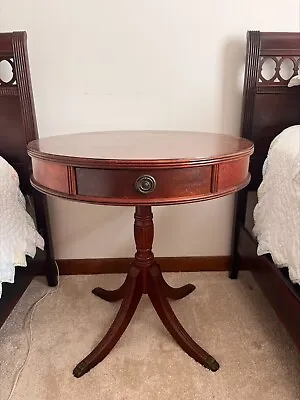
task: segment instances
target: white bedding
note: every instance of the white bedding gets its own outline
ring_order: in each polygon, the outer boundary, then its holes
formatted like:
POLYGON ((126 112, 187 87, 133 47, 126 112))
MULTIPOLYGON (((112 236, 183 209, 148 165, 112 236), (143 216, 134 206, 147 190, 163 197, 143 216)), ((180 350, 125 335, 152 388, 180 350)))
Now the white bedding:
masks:
POLYGON ((257 251, 258 255, 270 253, 274 262, 280 267, 288 267, 290 278, 294 283, 300 283, 300 124, 286 129, 273 140, 263 167, 263 180, 258 190, 258 202, 254 210, 254 227, 253 231, 258 241, 258 247, 257 251))
POLYGON ((15 266, 26 266, 26 254, 34 258, 36 251, 36 246, 43 250, 44 244, 43 239, 36 230, 33 220, 26 210, 26 206, 25 199, 19 188, 19 179, 15 170, 0 156, 0 299, 2 292, 2 283, 5 282, 13 283, 15 274, 15 266))

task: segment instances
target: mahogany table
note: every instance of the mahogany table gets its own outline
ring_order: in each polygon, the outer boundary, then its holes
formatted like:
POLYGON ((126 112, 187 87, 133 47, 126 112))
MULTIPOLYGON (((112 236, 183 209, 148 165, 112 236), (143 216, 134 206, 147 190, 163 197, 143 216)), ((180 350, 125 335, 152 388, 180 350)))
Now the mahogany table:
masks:
POLYGON ((253 152, 253 144, 248 140, 231 136, 208 133, 165 131, 111 131, 57 136, 35 140, 28 145, 28 153, 32 159, 32 185, 43 193, 78 201, 106 205, 135 206, 134 223, 134 235, 136 246, 135 259, 122 286, 112 291, 97 287, 92 291, 95 295, 109 302, 122 301, 120 308, 114 321, 103 339, 89 355, 77 365, 73 372, 75 377, 80 377, 104 359, 116 344, 125 330, 134 314, 142 295, 147 293, 155 309, 165 327, 185 352, 208 369, 215 371, 219 368, 218 362, 195 342, 185 330, 176 317, 167 299, 181 299, 193 291, 196 287, 190 283, 177 289, 169 286, 164 279, 159 266, 156 262, 152 250, 154 231, 151 206, 187 203, 212 199, 227 195, 245 187, 250 181, 248 170, 250 156, 253 152))

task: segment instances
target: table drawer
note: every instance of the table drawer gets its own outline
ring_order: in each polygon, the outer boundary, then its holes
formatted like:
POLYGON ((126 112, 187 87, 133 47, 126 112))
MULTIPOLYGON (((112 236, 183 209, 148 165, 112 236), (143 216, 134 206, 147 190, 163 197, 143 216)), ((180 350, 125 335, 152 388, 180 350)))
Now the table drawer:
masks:
POLYGON ((202 167, 166 169, 129 170, 76 168, 75 170, 77 193, 80 196, 87 196, 101 198, 109 198, 137 200, 164 199, 187 198, 209 193, 211 188, 211 166, 202 166, 202 167))

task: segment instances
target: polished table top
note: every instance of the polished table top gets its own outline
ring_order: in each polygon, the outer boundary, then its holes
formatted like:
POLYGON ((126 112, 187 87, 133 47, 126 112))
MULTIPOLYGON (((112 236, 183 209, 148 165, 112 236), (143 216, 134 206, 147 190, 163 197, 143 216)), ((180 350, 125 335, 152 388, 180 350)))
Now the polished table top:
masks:
POLYGON ((175 161, 180 164, 183 160, 196 161, 207 161, 212 159, 216 159, 240 156, 252 152, 253 147, 252 143, 245 139, 222 134, 218 134, 186 131, 108 131, 106 132, 100 132, 82 133, 49 137, 40 139, 33 142, 28 147, 30 155, 48 158, 54 158, 63 160, 64 157, 78 159, 105 160, 109 160, 133 162, 137 164, 148 160, 154 164, 156 160, 175 161))

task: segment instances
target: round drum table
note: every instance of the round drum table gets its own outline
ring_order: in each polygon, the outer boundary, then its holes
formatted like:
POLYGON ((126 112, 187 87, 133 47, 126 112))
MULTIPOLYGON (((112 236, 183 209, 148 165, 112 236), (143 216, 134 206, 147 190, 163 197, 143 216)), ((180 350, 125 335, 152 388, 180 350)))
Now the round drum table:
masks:
POLYGON ((215 371, 219 368, 218 362, 195 342, 185 330, 176 317, 167 299, 181 299, 193 291, 195 286, 190 284, 177 288, 170 287, 164 279, 160 267, 156 262, 152 250, 154 231, 151 206, 181 204, 213 199, 233 193, 245 187, 250 181, 248 170, 250 156, 253 152, 253 144, 248 140, 220 134, 170 131, 110 131, 105 132, 77 134, 49 137, 31 142, 28 147, 28 153, 32 159, 33 174, 32 185, 43 193, 78 201, 104 205, 135 206, 134 223, 134 235, 136 246, 135 259, 122 286, 115 290, 111 291, 98 287, 92 291, 95 295, 109 302, 122 301, 120 308, 114 321, 103 339, 89 355, 77 365, 73 372, 75 377, 81 377, 105 358, 116 344, 125 330, 134 314, 142 295, 147 293, 155 309, 165 327, 185 352, 208 369, 215 371))

